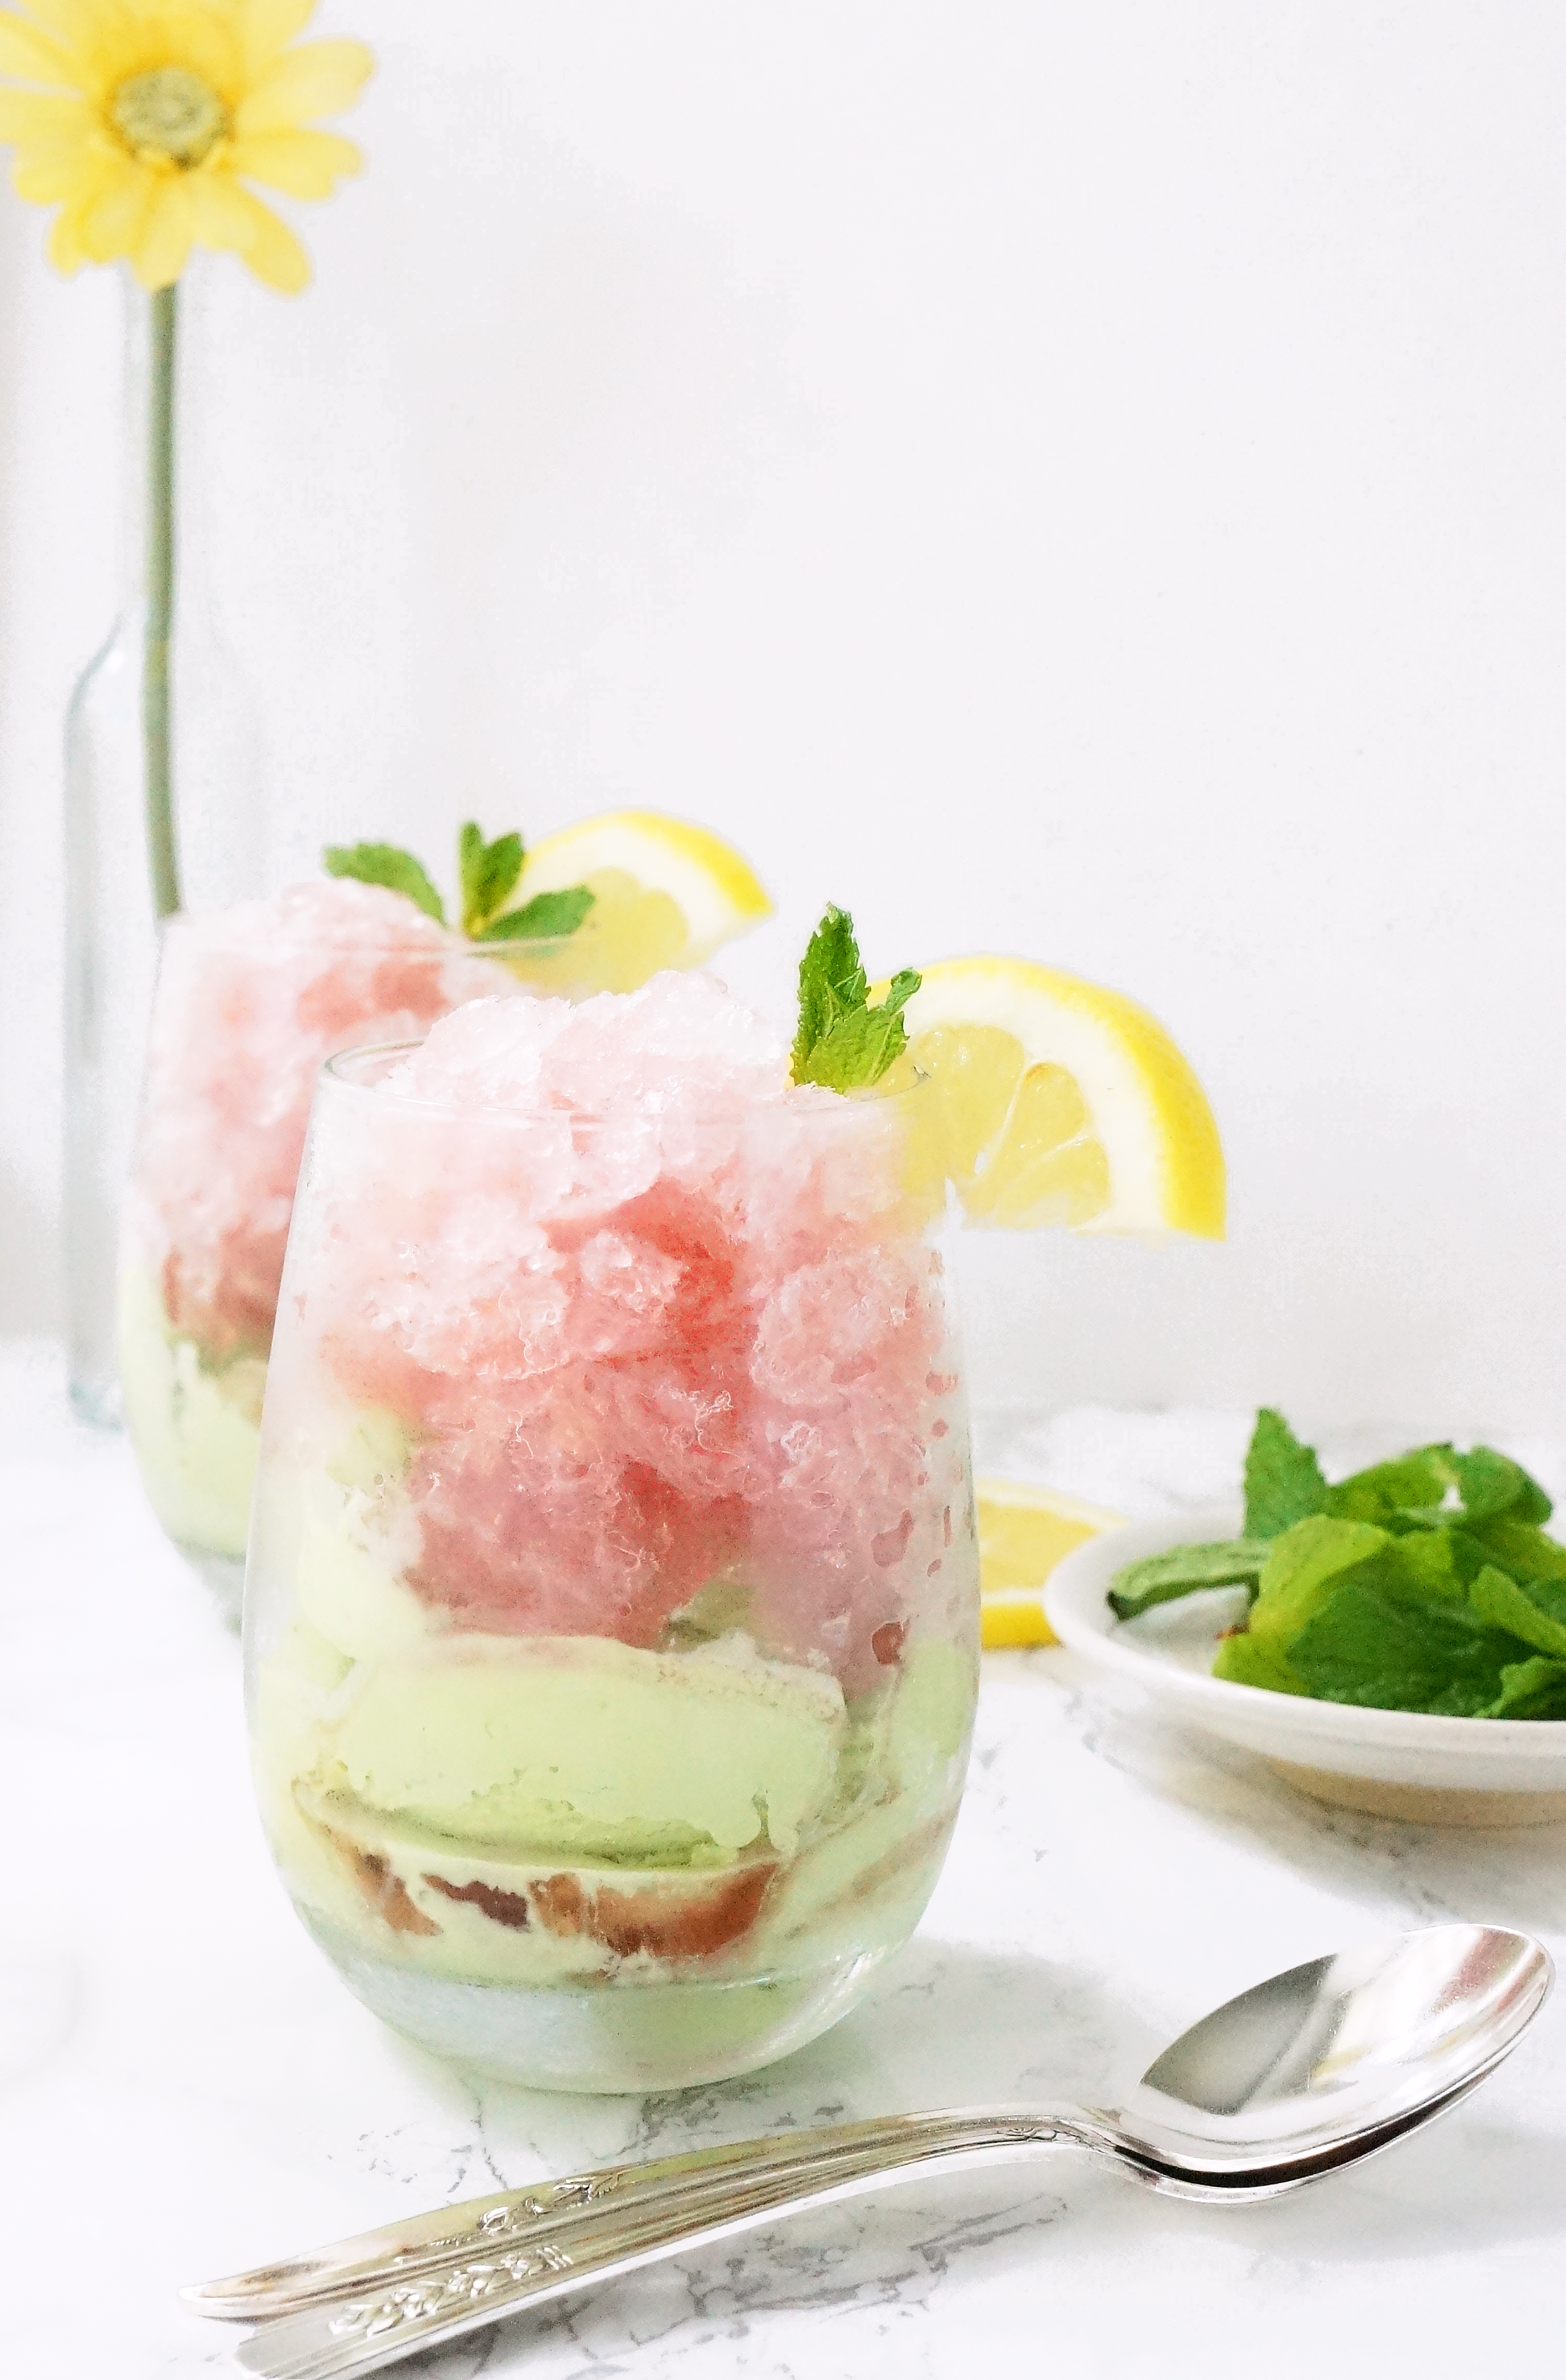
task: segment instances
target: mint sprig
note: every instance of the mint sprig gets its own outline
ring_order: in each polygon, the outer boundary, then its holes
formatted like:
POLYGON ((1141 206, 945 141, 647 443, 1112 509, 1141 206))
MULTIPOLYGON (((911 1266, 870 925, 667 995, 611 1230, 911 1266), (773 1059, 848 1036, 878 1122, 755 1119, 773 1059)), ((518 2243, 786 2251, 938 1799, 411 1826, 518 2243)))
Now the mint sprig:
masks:
POLYGON ((892 978, 884 1000, 873 1007, 850 915, 829 905, 807 946, 799 972, 799 1017, 791 1061, 792 1079, 841 1091, 870 1086, 881 1078, 907 1046, 907 1031, 901 1012, 921 983, 918 973, 903 969, 892 978))
MULTIPOLYGON (((488 841, 476 822, 467 821, 459 830, 458 858, 462 933, 467 940, 507 943, 564 939, 576 930, 594 905, 595 894, 584 885, 540 892, 516 909, 504 908, 523 872, 525 852, 523 837, 513 831, 488 841)), ((424 867, 411 853, 386 843, 362 842, 352 845, 328 846, 321 856, 328 873, 402 892, 440 926, 447 923, 444 901, 424 867)))

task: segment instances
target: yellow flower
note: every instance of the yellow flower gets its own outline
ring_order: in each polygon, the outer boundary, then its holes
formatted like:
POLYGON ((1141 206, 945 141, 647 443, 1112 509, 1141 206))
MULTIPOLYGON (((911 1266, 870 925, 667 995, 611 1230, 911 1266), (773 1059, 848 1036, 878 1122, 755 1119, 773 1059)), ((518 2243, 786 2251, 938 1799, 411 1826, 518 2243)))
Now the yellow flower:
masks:
POLYGON ((179 279, 194 245, 237 252, 264 284, 294 293, 308 281, 308 260, 292 231, 245 185, 254 180, 304 200, 330 196, 339 177, 359 170, 362 152, 339 135, 306 128, 352 103, 372 69, 371 53, 356 41, 324 40, 290 47, 313 14, 315 0, 27 0, 27 14, 0 10, 0 74, 32 88, 0 88, 0 141, 14 142, 13 184, 23 199, 61 208, 50 232, 49 254, 62 273, 126 256, 146 289, 163 289, 179 279))

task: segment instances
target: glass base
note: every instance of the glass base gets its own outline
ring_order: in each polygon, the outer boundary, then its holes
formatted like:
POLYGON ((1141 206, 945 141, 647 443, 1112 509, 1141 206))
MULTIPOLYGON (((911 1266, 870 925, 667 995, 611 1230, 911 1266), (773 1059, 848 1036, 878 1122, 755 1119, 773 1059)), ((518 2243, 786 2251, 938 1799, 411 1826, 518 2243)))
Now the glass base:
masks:
POLYGON ((240 1633, 246 1562, 242 1556, 229 1556, 177 1540, 174 1541, 187 1562, 211 1589, 224 1626, 235 1634, 240 1633))
POLYGON ((725 1981, 537 1987, 463 1983, 371 1960, 318 1914, 295 1903, 307 1929, 360 2001, 392 2028, 436 2055, 497 2079, 541 2090, 596 2094, 632 2094, 681 2089, 726 2080, 776 2061, 828 2031, 862 1998, 889 1953, 885 1948, 859 1953, 809 1975, 749 1976, 725 1981))

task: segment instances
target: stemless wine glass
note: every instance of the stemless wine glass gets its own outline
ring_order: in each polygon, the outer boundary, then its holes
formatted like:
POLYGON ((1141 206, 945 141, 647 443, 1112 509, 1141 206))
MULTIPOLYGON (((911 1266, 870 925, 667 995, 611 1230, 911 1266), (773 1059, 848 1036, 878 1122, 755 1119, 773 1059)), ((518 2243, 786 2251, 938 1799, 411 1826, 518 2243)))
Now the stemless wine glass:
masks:
MULTIPOLYGON (((835 2023, 913 1929, 940 1870, 963 1786, 978 1676, 978 1583, 968 1430, 951 1303, 912 1094, 881 1099, 786 1086, 683 1097, 675 1036, 648 1034, 641 1068, 606 1069, 584 1041, 576 1082, 601 1105, 534 1105, 514 1075, 497 1098, 481 1064, 442 1094, 408 1050, 364 1050, 333 1059, 319 1087, 278 1311, 245 1601, 246 1657, 255 1780, 273 1853, 300 1917, 356 1996, 386 2022, 436 2052, 535 2086, 609 2092, 686 2086, 765 2064, 835 2023)), ((488 1029, 468 1008, 440 1036, 488 1029)), ((727 996, 687 977, 689 1002, 727 996)), ((570 1026, 598 1032, 597 1002, 570 1026)))
POLYGON ((172 917, 163 931, 141 1105, 121 1237, 118 1334, 122 1402, 145 1488, 163 1527, 215 1589, 225 1617, 237 1627, 262 1397, 292 1203, 317 1071, 333 1050, 417 1032, 467 999, 545 988, 573 997, 565 943, 464 944, 398 894, 343 880, 295 886, 276 899, 172 917))

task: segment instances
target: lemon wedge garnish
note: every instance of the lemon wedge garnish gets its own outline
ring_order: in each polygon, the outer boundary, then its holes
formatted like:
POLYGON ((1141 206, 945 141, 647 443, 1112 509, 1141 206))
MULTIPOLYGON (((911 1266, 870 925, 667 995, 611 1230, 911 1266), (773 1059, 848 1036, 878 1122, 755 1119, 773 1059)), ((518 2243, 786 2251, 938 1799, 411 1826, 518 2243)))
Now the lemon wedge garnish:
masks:
POLYGON ((884 1081, 888 1089, 920 1075, 931 1079, 937 1094, 926 1111, 940 1142, 940 1160, 972 1222, 1018 1230, 1058 1226, 1095 1232, 1180 1232, 1220 1238, 1224 1224, 1224 1166, 1216 1123, 1199 1081, 1174 1042, 1150 1015, 1121 995, 1031 961, 985 956, 939 962, 922 970, 921 985, 903 1011, 909 1046, 884 1081))
POLYGON ((1121 1525, 1120 1515, 1052 1490, 997 1476, 987 1476, 975 1482, 981 1572, 982 1642, 987 1649, 1049 1644, 1056 1641, 1043 1612, 1042 1588, 1054 1566, 1066 1552, 1106 1529, 1121 1525))
POLYGON ((574 823, 531 847, 507 908, 519 907, 536 894, 584 884, 596 895, 593 908, 564 947, 534 956, 519 944, 508 949, 508 961, 542 989, 620 991, 634 990, 661 969, 694 967, 772 913, 769 898, 741 856, 718 837, 697 826, 651 811, 625 810, 574 823))

